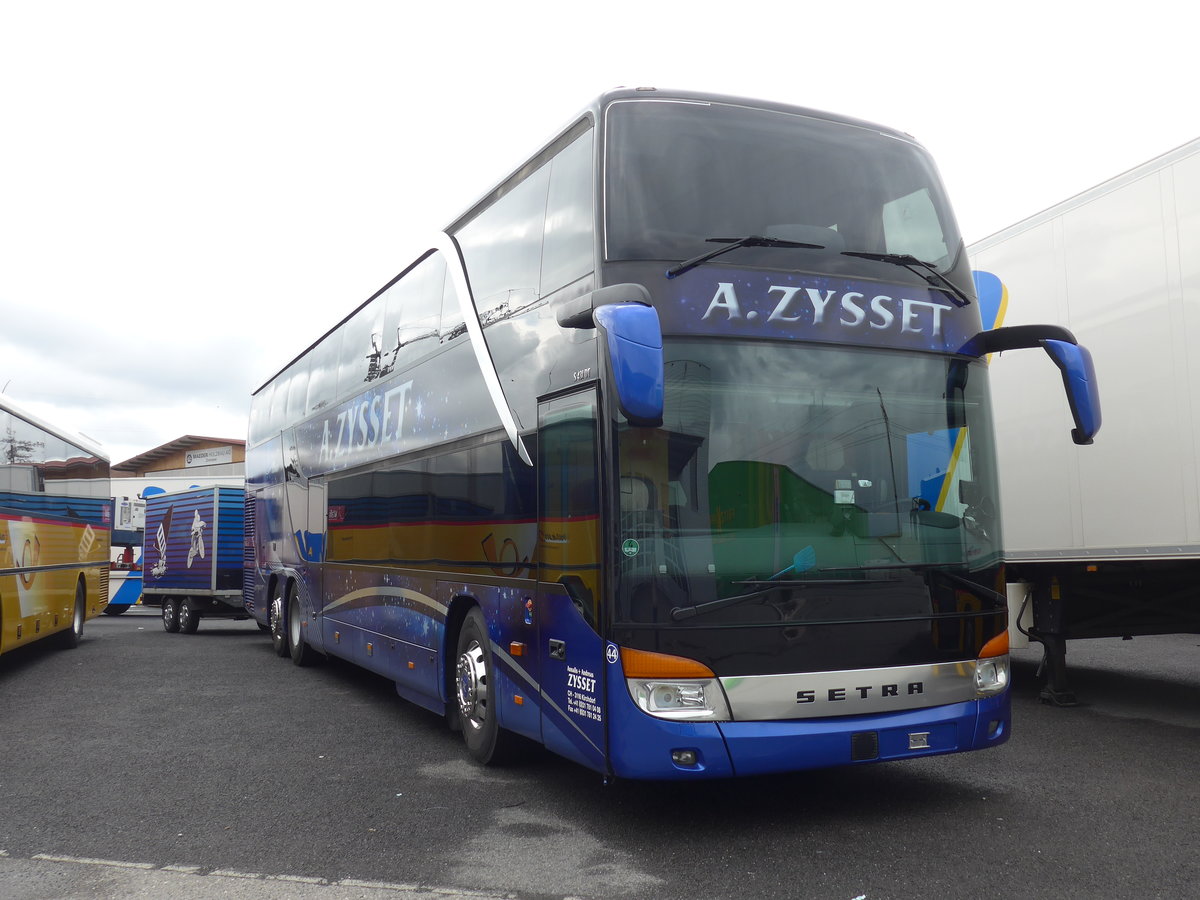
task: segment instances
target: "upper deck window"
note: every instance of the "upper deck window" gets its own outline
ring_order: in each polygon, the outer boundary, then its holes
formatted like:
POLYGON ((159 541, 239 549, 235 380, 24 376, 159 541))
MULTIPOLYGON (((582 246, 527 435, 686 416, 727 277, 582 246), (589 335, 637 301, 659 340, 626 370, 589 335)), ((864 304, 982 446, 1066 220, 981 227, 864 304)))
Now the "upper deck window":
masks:
POLYGON ((863 261, 841 256, 841 251, 910 254, 967 280, 959 233, 931 159, 916 143, 863 126, 792 113, 721 104, 650 101, 615 102, 608 111, 606 139, 606 255, 609 260, 681 260, 715 248, 708 238, 759 235, 821 245, 824 251, 747 248, 722 259, 725 264, 836 271, 862 270, 863 261))

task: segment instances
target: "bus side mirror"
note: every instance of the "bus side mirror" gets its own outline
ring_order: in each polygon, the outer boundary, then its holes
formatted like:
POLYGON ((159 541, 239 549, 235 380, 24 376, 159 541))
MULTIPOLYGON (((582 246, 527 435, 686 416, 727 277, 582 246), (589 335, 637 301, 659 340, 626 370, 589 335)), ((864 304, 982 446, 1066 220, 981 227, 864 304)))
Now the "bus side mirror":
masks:
POLYGON ((590 329, 595 327, 595 311, 605 305, 634 303, 650 307, 651 302, 648 290, 642 285, 634 283, 620 283, 603 287, 558 304, 556 310, 556 319, 559 325, 565 328, 582 329, 590 329))
POLYGON ((958 352, 978 358, 986 354, 1008 350, 1042 347, 1060 369, 1075 425, 1071 433, 1075 444, 1091 444, 1101 425, 1101 409, 1094 365, 1090 352, 1078 344, 1074 336, 1068 329, 1053 325, 1025 325, 999 328, 979 333, 965 344, 958 352))
POLYGON ((1055 340, 1042 340, 1041 345, 1061 371, 1064 385, 1076 427, 1071 431, 1074 443, 1082 445, 1091 444, 1101 425, 1101 414, 1096 375, 1092 356, 1087 349, 1076 344, 1055 340))
POLYGON ((657 312, 652 306, 635 303, 617 303, 594 308, 593 321, 599 331, 608 354, 612 377, 620 410, 633 425, 639 427, 656 427, 662 425, 664 398, 664 361, 661 328, 657 312))

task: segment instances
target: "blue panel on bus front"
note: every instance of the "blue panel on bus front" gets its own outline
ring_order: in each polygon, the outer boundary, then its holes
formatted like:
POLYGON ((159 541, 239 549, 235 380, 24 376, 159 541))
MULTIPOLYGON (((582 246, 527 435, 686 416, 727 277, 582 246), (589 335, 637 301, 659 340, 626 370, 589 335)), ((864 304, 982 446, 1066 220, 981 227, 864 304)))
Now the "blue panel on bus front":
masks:
POLYGON ((735 774, 718 724, 710 722, 680 722, 653 717, 636 706, 629 692, 616 645, 609 643, 605 668, 608 696, 607 714, 613 738, 609 750, 611 769, 619 777, 638 779, 697 779, 729 777, 735 774), (689 750, 696 754, 696 764, 687 766, 677 765, 672 758, 672 751, 689 750))
POLYGON ((605 733, 608 710, 605 670, 605 643, 588 623, 567 594, 547 591, 539 599, 540 648, 542 655, 541 697, 543 706, 542 733, 546 748, 597 771, 605 770, 605 733), (563 650, 560 654, 549 650, 552 641, 563 650))
POLYGON ((702 334, 802 340, 954 353, 982 329, 978 304, 959 306, 940 290, 846 279, 802 273, 786 273, 705 266, 655 286, 656 302, 664 334, 702 334))
POLYGON ((1005 742, 1009 737, 1010 695, 1006 692, 999 697, 925 709, 877 715, 769 722, 725 722, 720 724, 737 776, 758 775, 837 766, 860 762, 886 761, 993 747, 1005 742), (852 751, 854 735, 871 735, 878 752, 874 756, 857 758, 852 751), (998 723, 993 730, 988 725, 998 723))

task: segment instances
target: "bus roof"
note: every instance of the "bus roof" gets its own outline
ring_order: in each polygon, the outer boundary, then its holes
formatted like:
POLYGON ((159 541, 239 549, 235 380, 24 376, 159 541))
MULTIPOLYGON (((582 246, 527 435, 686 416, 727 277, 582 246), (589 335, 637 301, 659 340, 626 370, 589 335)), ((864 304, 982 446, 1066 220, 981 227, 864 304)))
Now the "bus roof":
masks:
POLYGON ((0 410, 10 413, 49 434, 90 453, 108 463, 111 459, 98 442, 81 434, 69 431, 53 425, 23 407, 7 395, 0 393, 0 410))
MULTIPOLYGON (((632 100, 675 101, 741 106, 815 118, 852 127, 864 128, 911 143, 918 143, 910 134, 864 120, 784 103, 714 93, 646 87, 618 87, 600 94, 573 116, 519 166, 505 175, 443 230, 453 233, 501 195, 507 185, 541 163, 551 147, 584 121, 597 121, 605 109, 613 102, 632 100)), ((255 396, 306 355, 361 309, 390 287, 405 273, 429 254, 432 248, 420 248, 411 251, 406 250, 401 258, 407 260, 401 272, 351 309, 303 350, 292 358, 250 394, 255 396)))

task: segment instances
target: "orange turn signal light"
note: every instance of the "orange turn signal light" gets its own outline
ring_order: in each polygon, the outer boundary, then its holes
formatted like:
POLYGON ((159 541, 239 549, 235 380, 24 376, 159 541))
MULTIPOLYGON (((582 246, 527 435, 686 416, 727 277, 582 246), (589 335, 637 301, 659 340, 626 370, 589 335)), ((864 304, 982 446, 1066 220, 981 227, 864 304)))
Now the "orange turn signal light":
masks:
POLYGON ((693 678, 715 678, 714 672, 710 668, 694 660, 675 656, 625 648, 621 648, 621 658, 625 676, 629 678, 652 679, 693 678))
POLYGON ((1000 656, 1008 654, 1010 649, 1009 634, 1007 630, 1005 630, 988 641, 979 652, 979 658, 988 658, 1000 656))

